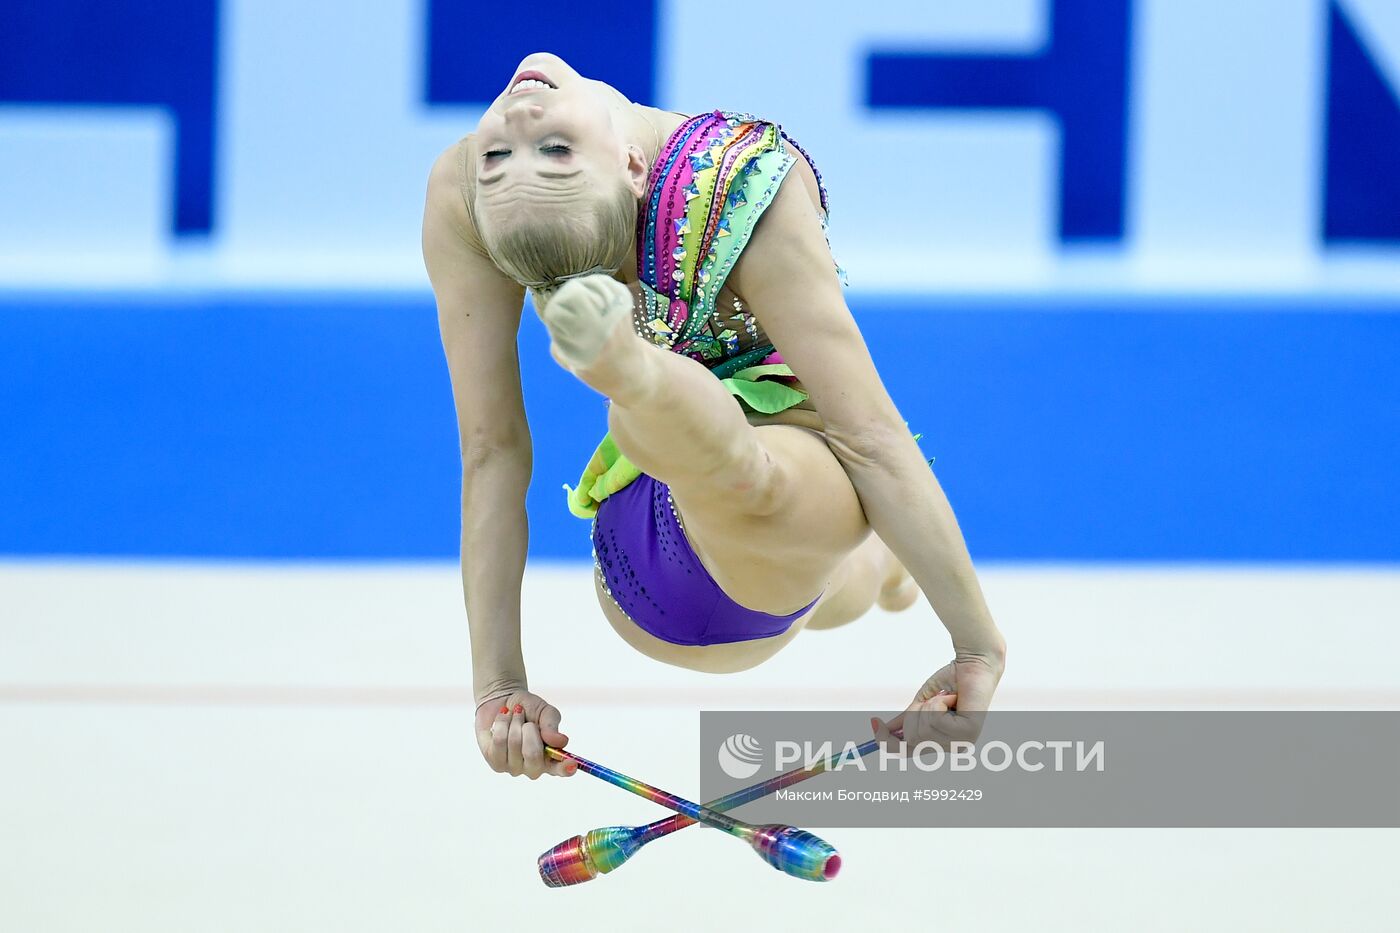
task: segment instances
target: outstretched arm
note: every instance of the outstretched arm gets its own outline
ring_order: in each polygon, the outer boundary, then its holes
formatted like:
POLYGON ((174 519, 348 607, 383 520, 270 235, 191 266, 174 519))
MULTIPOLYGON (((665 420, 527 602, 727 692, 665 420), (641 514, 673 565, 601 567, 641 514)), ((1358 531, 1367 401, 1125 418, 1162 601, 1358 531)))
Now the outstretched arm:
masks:
MULTIPOLYGON (((828 442, 850 477, 871 526, 913 576, 951 636, 957 662, 963 662, 965 676, 959 676, 957 708, 962 715, 987 710, 1004 662, 1005 643, 988 609, 956 518, 941 488, 880 379, 859 329, 846 305, 816 209, 803 187, 789 182, 782 185, 761 220, 730 281, 759 318, 766 333, 803 383, 825 424, 828 442), (974 675, 983 666, 988 676, 974 675)), ((975 723, 958 731, 975 730, 975 723)))
POLYGON ((470 637, 479 744, 493 769, 537 777, 543 770, 564 773, 544 760, 542 742, 560 746, 568 740, 558 731, 559 712, 528 691, 521 645, 521 591, 528 537, 525 496, 532 470, 532 445, 523 402, 516 342, 525 290, 498 270, 482 247, 463 201, 461 153, 456 145, 442 154, 430 174, 423 223, 423 254, 436 299, 440 333, 449 371, 458 422, 462 468, 461 525, 461 572, 470 637))

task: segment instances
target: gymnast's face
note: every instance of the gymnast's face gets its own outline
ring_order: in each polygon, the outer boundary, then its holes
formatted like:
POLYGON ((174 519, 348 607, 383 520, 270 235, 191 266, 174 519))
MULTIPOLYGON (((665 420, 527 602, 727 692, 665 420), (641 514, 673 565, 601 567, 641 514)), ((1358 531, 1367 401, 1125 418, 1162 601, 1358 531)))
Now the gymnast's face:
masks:
POLYGON ((488 108, 477 126, 476 169, 478 205, 487 212, 541 205, 564 207, 589 201, 628 178, 630 149, 620 135, 614 117, 627 100, 605 83, 583 77, 559 57, 549 53, 535 53, 522 60, 508 86, 488 108))

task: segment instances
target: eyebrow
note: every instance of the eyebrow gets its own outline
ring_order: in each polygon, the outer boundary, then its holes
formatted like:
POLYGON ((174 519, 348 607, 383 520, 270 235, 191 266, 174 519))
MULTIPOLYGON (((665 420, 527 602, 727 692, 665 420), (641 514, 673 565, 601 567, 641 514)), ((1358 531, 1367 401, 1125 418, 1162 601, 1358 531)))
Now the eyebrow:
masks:
MULTIPOLYGON (((554 179, 564 179, 573 177, 582 173, 583 169, 577 169, 570 172, 559 172, 537 171, 536 175, 540 177, 554 179)), ((489 178, 478 178, 478 185, 489 186, 498 182, 505 177, 505 173, 501 172, 489 178)))

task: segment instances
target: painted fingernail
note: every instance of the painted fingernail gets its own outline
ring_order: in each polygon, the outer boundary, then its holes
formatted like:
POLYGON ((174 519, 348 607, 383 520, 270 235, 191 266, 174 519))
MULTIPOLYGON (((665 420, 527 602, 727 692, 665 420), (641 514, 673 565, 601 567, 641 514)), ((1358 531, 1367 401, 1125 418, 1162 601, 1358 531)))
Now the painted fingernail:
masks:
POLYGON ((514 708, 513 712, 517 714, 523 713, 523 704, 516 704, 514 708))
POLYGON ((500 710, 500 714, 505 714, 509 712, 508 706, 503 705, 500 710))
POLYGON ((879 722, 877 717, 871 717, 870 722, 873 733, 878 733, 878 728, 879 722))

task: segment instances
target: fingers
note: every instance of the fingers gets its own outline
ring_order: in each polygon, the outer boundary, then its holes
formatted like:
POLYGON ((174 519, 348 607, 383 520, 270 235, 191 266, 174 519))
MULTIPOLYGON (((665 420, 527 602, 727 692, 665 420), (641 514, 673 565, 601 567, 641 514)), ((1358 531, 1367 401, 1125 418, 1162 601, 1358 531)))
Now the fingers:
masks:
POLYGON ((522 773, 531 780, 537 780, 544 771, 547 763, 544 751, 544 744, 541 739, 538 724, 528 721, 523 724, 522 731, 521 752, 523 765, 522 773))
POLYGON ((564 748, 569 740, 568 736, 559 731, 561 715, 558 709, 551 705, 545 704, 530 717, 539 724, 540 736, 545 744, 558 748, 564 748))
POLYGON ((934 744, 945 750, 950 750, 954 743, 973 743, 981 732, 983 717, 982 713, 964 713, 954 709, 958 701, 958 694, 941 694, 920 705, 919 709, 906 719, 905 737, 911 748, 915 745, 926 742, 934 744))
POLYGON ((610 277, 597 274, 577 280, 580 286, 580 290, 587 293, 600 305, 604 306, 609 303, 609 293, 605 286, 605 281, 611 281, 610 277))
POLYGON ((503 702, 503 698, 489 698, 478 703, 475 714, 475 727, 478 735, 488 732, 496 714, 503 702))
POLYGON ((628 287, 609 274, 599 273, 586 277, 583 281, 601 289, 606 293, 615 294, 628 291, 628 287))
POLYGON ((558 761, 547 754, 546 745, 561 749, 570 739, 557 728, 562 717, 559 710, 532 693, 520 693, 502 700, 498 699, 483 703, 477 712, 477 739, 484 758, 494 771, 536 779, 545 773, 566 778, 577 772, 577 764, 571 760, 558 761))
POLYGON ((628 312, 634 303, 630 288, 607 275, 596 274, 567 282, 560 288, 553 301, 549 303, 547 314, 573 316, 585 311, 601 315, 608 315, 618 311, 628 312))
POLYGON ((509 709, 503 703, 484 730, 478 730, 478 742, 483 755, 492 769, 498 772, 504 771, 508 766, 509 709))
POLYGON ((951 694, 940 691, 933 696, 925 700, 913 702, 904 714, 903 725, 904 738, 910 748, 922 742, 929 741, 939 742, 943 740, 946 729, 943 720, 949 716, 951 694))
POLYGON ((628 319, 633 304, 630 289, 604 275, 593 275, 565 283, 543 311, 543 319, 551 338, 551 354, 557 363, 572 372, 589 365, 596 359, 615 329, 628 319))
POLYGON ((929 700, 941 692, 948 693, 953 692, 957 687, 955 664, 948 664, 927 679, 917 693, 913 702, 917 703, 929 700))
POLYGON ((611 276, 599 273, 582 278, 578 282, 609 305, 625 303, 630 306, 632 302, 631 292, 628 287, 611 276))
POLYGON ((524 759, 523 744, 525 719, 522 706, 517 702, 513 707, 502 701, 492 716, 488 706, 479 711, 477 737, 480 750, 490 767, 497 772, 507 772, 516 775, 524 773, 524 759), (489 715, 484 729, 479 724, 489 715))
POLYGON ((509 773, 513 776, 519 776, 524 773, 524 765, 522 744, 523 740, 523 730, 525 723, 523 708, 520 704, 516 704, 512 709, 509 720, 507 757, 509 773))
POLYGON ((547 306, 546 313, 556 313, 561 310, 575 308, 579 302, 586 301, 591 294, 586 284, 586 280, 574 279, 566 282, 556 290, 551 300, 547 306))
POLYGON ((541 734, 546 743, 558 748, 566 747, 570 737, 559 729, 561 714, 555 707, 547 704, 541 712, 539 720, 541 728, 541 734))
MULTIPOLYGON (((546 732, 560 737, 565 743, 568 739, 555 729, 548 729, 542 724, 526 719, 521 730, 521 741, 522 773, 533 781, 545 773, 561 776, 571 776, 577 769, 577 765, 572 761, 560 761, 546 754, 546 744, 559 748, 563 743, 548 742, 543 738, 546 732)), ((545 707, 549 710, 554 710, 553 721, 557 724, 560 714, 552 707, 545 707)))
POLYGON ((632 302, 630 290, 626 286, 607 275, 595 274, 570 281, 561 286, 548 307, 552 313, 565 312, 572 313, 586 309, 598 311, 608 310, 624 302, 629 308, 632 302))
POLYGON ((562 777, 572 776, 577 770, 577 765, 571 761, 561 761, 544 754, 543 745, 561 749, 565 747, 569 740, 568 736, 559 730, 561 715, 557 708, 536 697, 537 702, 533 711, 527 703, 527 713, 533 725, 537 726, 537 733, 541 743, 541 756, 543 772, 562 777))
POLYGON ((885 724, 872 717, 872 729, 884 748, 891 751, 899 751, 902 740, 904 754, 909 754, 922 743, 932 743, 948 751, 953 742, 972 742, 981 730, 981 715, 961 715, 955 711, 959 700, 958 694, 940 688, 934 695, 925 699, 916 698, 907 709, 885 724), (893 734, 902 730, 902 737, 893 734))
POLYGON ((546 772, 552 775, 563 777, 569 777, 574 775, 578 769, 577 763, 571 760, 558 760, 546 755, 546 772))
POLYGON ((876 717, 871 717, 872 730, 877 741, 886 752, 897 752, 901 740, 892 734, 894 727, 889 723, 883 723, 876 717))

